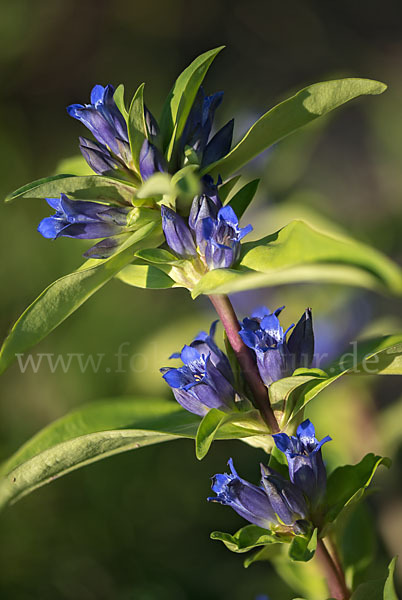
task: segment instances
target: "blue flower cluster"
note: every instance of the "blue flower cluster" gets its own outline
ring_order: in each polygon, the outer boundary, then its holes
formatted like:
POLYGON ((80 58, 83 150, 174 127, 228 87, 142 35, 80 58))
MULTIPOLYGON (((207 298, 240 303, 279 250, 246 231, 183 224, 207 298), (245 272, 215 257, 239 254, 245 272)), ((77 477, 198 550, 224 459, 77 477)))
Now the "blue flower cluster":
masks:
MULTIPOLYGON (((241 238, 251 230, 251 225, 241 230, 235 213, 228 207, 222 207, 216 188, 210 177, 203 177, 204 193, 194 199, 190 220, 190 230, 183 218, 167 207, 161 208, 167 244, 181 257, 197 257, 197 246, 205 264, 209 269, 233 266, 239 255, 241 238)), ((207 96, 201 87, 198 92, 180 138, 178 154, 169 166, 163 153, 159 125, 148 108, 144 105, 144 120, 146 127, 146 136, 139 155, 139 174, 143 182, 157 172, 173 172, 184 165, 186 151, 191 148, 201 168, 216 161, 229 152, 233 135, 233 120, 229 121, 210 139, 215 112, 222 101, 223 91, 207 96)), ((93 134, 95 141, 80 136, 80 150, 90 167, 99 175, 110 175, 123 179, 136 177, 129 141, 127 122, 114 100, 115 88, 110 85, 95 85, 91 92, 89 104, 73 104, 67 107, 68 114, 82 123, 93 134)), ((124 232, 126 221, 122 218, 115 219, 116 211, 120 211, 123 218, 125 209, 110 208, 107 212, 95 202, 71 201, 63 194, 60 199, 47 199, 48 203, 56 210, 56 214, 43 220, 38 229, 44 237, 53 238, 64 236, 83 238, 100 238, 124 232)))
POLYGON ((273 436, 277 448, 285 454, 289 471, 289 480, 269 467, 261 465, 261 481, 259 487, 239 477, 233 465, 232 459, 229 460, 230 473, 218 474, 213 477, 212 489, 216 495, 207 500, 229 506, 251 523, 270 530, 292 532, 296 534, 305 533, 309 526, 309 522, 314 520, 314 514, 325 493, 326 485, 326 472, 321 451, 322 445, 332 439, 328 436, 319 442, 316 438, 314 425, 307 419, 298 427, 296 436, 289 437, 285 432, 273 436))
POLYGON ((95 202, 88 201, 70 200, 65 194, 61 194, 60 199, 47 199, 48 204, 56 211, 54 215, 43 219, 38 227, 38 231, 46 238, 55 239, 61 236, 72 237, 83 239, 93 239, 110 237, 123 231, 127 224, 127 219, 129 208, 123 207, 113 207, 95 202))
POLYGON ((105 87, 101 85, 95 85, 91 92, 90 104, 73 104, 67 107, 68 114, 79 121, 88 128, 95 138, 96 142, 80 136, 80 149, 89 166, 98 174, 105 175, 110 173, 117 169, 130 169, 132 160, 126 121, 114 101, 114 87, 110 84, 105 87))
POLYGON ((312 312, 310 308, 306 309, 296 326, 292 325, 284 332, 278 317, 284 307, 278 308, 272 314, 267 307, 263 306, 252 313, 251 317, 243 320, 239 334, 246 345, 254 351, 261 378, 267 386, 284 377, 292 375, 293 371, 298 368, 311 366, 314 354, 314 338, 312 320, 312 312), (287 341, 287 334, 292 328, 294 329, 287 341))
MULTIPOLYGON (((189 346, 184 346, 181 352, 173 354, 170 358, 180 358, 184 364, 181 368, 167 367, 161 369, 164 379, 172 389, 176 399, 186 410, 203 416, 211 407, 223 410, 233 409, 235 395, 233 374, 227 357, 218 347, 214 340, 216 322, 213 322, 209 334, 201 332, 189 346)), ((314 352, 314 340, 311 309, 306 309, 296 326, 292 325, 284 332, 277 318, 283 307, 272 313, 265 307, 261 307, 252 313, 252 317, 243 320, 239 333, 246 345, 254 351, 261 377, 266 385, 290 375, 296 368, 310 366, 314 352), (294 328, 291 336, 286 342, 286 335, 290 328, 294 328)), ((171 237, 175 236, 175 246, 184 245, 180 256, 192 256, 189 252, 190 229, 185 229, 186 235, 180 237, 174 229, 183 219, 174 212, 173 223, 164 227, 171 227, 171 237), (184 244, 187 240, 186 250, 185 254, 184 244)), ((192 252, 196 252, 194 244, 192 252)), ((165 215, 164 219, 170 218, 165 215)))
POLYGON ((177 401, 188 411, 201 416, 205 415, 211 407, 226 411, 234 409, 235 397, 234 378, 230 364, 226 356, 215 343, 214 337, 217 321, 212 324, 209 334, 203 331, 199 333, 190 345, 185 345, 180 353, 175 353, 169 358, 180 358, 184 365, 178 368, 170 367, 162 368, 163 377, 171 388, 177 401))
POLYGON ((162 225, 167 244, 179 257, 188 258, 200 256, 202 261, 209 270, 221 268, 229 268, 234 265, 239 258, 240 252, 240 243, 243 237, 253 229, 251 225, 241 228, 235 213, 230 206, 223 206, 216 192, 212 197, 205 194, 195 197, 192 204, 188 223, 177 213, 170 208, 162 205, 162 225))
POLYGON ((183 131, 180 144, 182 155, 186 148, 192 148, 198 157, 199 163, 202 168, 218 160, 229 152, 232 143, 234 120, 232 119, 225 125, 209 140, 214 118, 215 112, 223 100, 223 92, 218 92, 206 97, 203 87, 200 87, 183 131))
MULTIPOLYGON (((115 88, 109 84, 105 86, 95 85, 91 92, 90 104, 73 104, 67 107, 68 114, 78 120, 90 130, 96 140, 96 142, 80 136, 80 150, 91 168, 98 174, 107 175, 116 170, 133 170, 133 166, 126 120, 116 104, 114 98, 115 88)), ((233 118, 209 140, 213 123, 215 111, 223 100, 223 91, 207 96, 201 86, 198 92, 180 139, 180 152, 174 168, 179 168, 183 164, 186 149, 191 148, 198 158, 199 166, 204 167, 216 161, 229 152, 233 135, 233 118)), ((157 171, 168 172, 168 164, 162 152, 159 125, 148 108, 144 105, 144 118, 147 136, 141 149, 139 161, 140 175, 144 181, 157 171)))

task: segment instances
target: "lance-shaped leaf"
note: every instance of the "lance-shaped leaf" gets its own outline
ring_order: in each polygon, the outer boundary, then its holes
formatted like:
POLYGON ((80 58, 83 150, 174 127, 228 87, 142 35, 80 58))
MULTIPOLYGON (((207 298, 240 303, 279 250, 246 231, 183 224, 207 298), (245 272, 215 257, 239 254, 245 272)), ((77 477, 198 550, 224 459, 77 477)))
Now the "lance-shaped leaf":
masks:
POLYGON ((334 521, 344 509, 352 503, 360 500, 371 481, 378 467, 383 465, 389 468, 391 463, 390 459, 375 455, 371 453, 363 458, 358 464, 352 465, 346 465, 335 469, 328 478, 326 494, 324 504, 327 508, 325 517, 325 521, 329 523, 334 521))
POLYGON ((167 289, 179 286, 169 276, 159 269, 152 265, 130 264, 117 273, 115 277, 122 282, 131 286, 144 289, 167 289))
POLYGON ((313 84, 303 89, 295 95, 279 104, 262 116, 251 128, 237 145, 224 157, 206 168, 204 172, 209 173, 214 177, 220 174, 225 179, 267 148, 306 124, 359 96, 380 94, 385 91, 387 86, 383 83, 366 79, 348 78, 313 84))
POLYGON ((139 159, 141 148, 145 138, 147 137, 147 132, 145 120, 144 105, 143 93, 145 84, 141 84, 137 90, 132 100, 129 111, 128 118, 128 132, 132 156, 133 162, 138 173, 139 173, 139 159))
POLYGON ((326 368, 327 372, 317 369, 298 369, 293 376, 284 378, 273 383, 269 389, 270 400, 274 409, 283 413, 281 424, 284 428, 290 420, 295 418, 300 411, 304 409, 307 404, 321 392, 344 375, 390 375, 402 374, 402 333, 359 341, 354 343, 351 350, 347 350, 343 355, 326 368))
POLYGON ((37 180, 18 189, 6 197, 6 202, 12 201, 18 198, 35 199, 54 198, 58 198, 61 193, 67 194, 70 198, 84 200, 95 200, 101 202, 123 205, 131 204, 133 198, 136 190, 134 186, 135 182, 132 184, 109 177, 98 175, 79 176, 61 174, 37 180))
POLYGON ((398 557, 394 557, 391 562, 388 568, 388 575, 385 583, 384 590, 384 600, 398 600, 395 588, 394 581, 394 574, 397 558, 398 557))
MULTIPOLYGON (((80 467, 121 452, 153 444, 180 438, 195 438, 200 421, 200 417, 186 411, 176 401, 150 398, 117 398, 92 403, 76 410, 45 428, 25 444, 7 461, 0 466, 0 508, 16 501, 41 486, 80 467)), ((229 423, 220 429, 216 437, 220 439, 235 439, 247 438, 256 431, 247 421, 243 426, 239 421, 237 424, 229 423)))
POLYGON ((195 439, 196 443, 196 455, 199 460, 203 459, 208 452, 213 441, 219 437, 219 431, 224 430, 230 425, 247 429, 254 434, 250 438, 244 438, 243 441, 252 445, 258 444, 260 437, 267 438, 272 438, 268 435, 268 431, 257 410, 240 412, 235 411, 230 413, 226 413, 214 408, 209 410, 200 422, 195 439))
POLYGON ((399 600, 395 590, 394 579, 394 573, 397 557, 394 557, 388 567, 388 575, 386 579, 382 579, 366 582, 359 585, 352 595, 350 600, 399 600))
POLYGON ((258 187, 260 179, 256 179, 251 181, 242 187, 231 199, 228 203, 234 211, 239 220, 243 215, 252 201, 254 197, 258 187))
POLYGON ((160 125, 163 141, 164 148, 167 148, 172 141, 173 136, 176 140, 180 137, 194 101, 198 90, 212 62, 216 56, 224 47, 222 46, 203 53, 198 57, 180 74, 168 96, 162 110, 160 125))
POLYGON ((318 281, 322 283, 328 282, 359 286, 378 291, 402 294, 402 270, 385 256, 371 247, 343 236, 337 236, 319 231, 303 221, 293 221, 279 231, 257 241, 243 244, 241 257, 236 269, 216 269, 203 276, 192 292, 193 297, 203 294, 230 293, 243 290, 299 282, 307 282, 318 281))
POLYGON ((273 533, 256 525, 247 525, 239 530, 233 535, 227 533, 216 531, 212 532, 210 536, 212 540, 218 540, 223 542, 227 548, 233 552, 240 553, 247 552, 257 547, 278 543, 284 541, 288 542, 291 538, 288 536, 281 536, 273 533))
POLYGON ((314 555, 316 550, 317 544, 317 528, 310 535, 302 536, 295 536, 290 545, 289 550, 289 558, 294 561, 298 561, 305 562, 309 561, 314 555))
POLYGON ((232 191, 241 178, 241 174, 237 176, 233 177, 224 183, 219 186, 219 196, 220 198, 222 203, 224 204, 229 197, 232 191))
POLYGON ((134 252, 144 244, 149 247, 153 238, 157 246, 161 241, 160 227, 154 223, 148 223, 132 234, 111 257, 104 260, 89 260, 76 271, 59 279, 46 288, 36 300, 28 307, 15 324, 0 350, 0 373, 4 371, 15 358, 17 354, 21 354, 44 338, 74 312, 91 296, 133 260, 134 252))
POLYGON ((196 436, 196 457, 200 460, 204 458, 208 452, 210 447, 220 428, 229 417, 229 415, 215 408, 209 410, 202 420, 198 428, 196 436))
POLYGON ((124 93, 125 89, 123 84, 119 84, 114 93, 113 98, 117 107, 122 114, 126 121, 127 121, 128 117, 128 113, 126 107, 124 97, 124 93))

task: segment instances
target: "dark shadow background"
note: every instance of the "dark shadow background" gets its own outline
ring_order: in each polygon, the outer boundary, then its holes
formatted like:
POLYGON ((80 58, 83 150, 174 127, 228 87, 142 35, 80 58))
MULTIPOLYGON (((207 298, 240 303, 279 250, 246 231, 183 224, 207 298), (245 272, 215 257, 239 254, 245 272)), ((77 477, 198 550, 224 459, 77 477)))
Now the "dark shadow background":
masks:
MULTIPOLYGON (((199 53, 224 43, 228 47, 213 64, 205 83, 206 91, 225 90, 225 101, 218 118, 221 123, 236 115, 236 138, 270 106, 305 85, 332 77, 357 76, 378 79, 390 84, 386 95, 354 101, 321 123, 294 135, 249 167, 249 176, 263 175, 255 210, 248 217, 265 235, 295 217, 336 221, 340 227, 399 261, 402 255, 401 227, 402 143, 402 15, 399 1, 365 2, 299 0, 232 2, 63 0, 2 0, 0 27, 0 190, 2 196, 25 183, 53 172, 61 160, 75 155, 82 127, 68 117, 64 107, 73 102, 86 102, 94 83, 125 83, 128 98, 144 80, 148 105, 157 115, 176 75, 199 53)), ((0 597, 5 600, 251 600, 259 593, 268 593, 272 599, 289 600, 297 595, 264 562, 243 570, 242 559, 208 538, 210 530, 234 531, 244 522, 228 509, 206 503, 210 475, 223 470, 228 457, 233 456, 241 474, 256 481, 261 453, 241 443, 216 443, 203 463, 195 461, 192 442, 180 441, 118 456, 74 473, 42 489, 5 512, 0 519, 0 597)), ((185 291, 142 292, 112 281, 33 351, 45 353, 105 353, 111 371, 81 373, 76 363, 66 373, 43 366, 35 373, 12 366, 3 377, 0 410, 0 457, 5 458, 40 428, 82 403, 123 394, 146 395, 169 394, 157 373, 168 357, 214 317, 205 299, 192 303, 185 291), (114 355, 125 341, 130 356, 141 354, 117 374, 114 355)), ((356 461, 367 451, 386 452, 394 456, 394 470, 377 478, 384 491, 368 500, 368 523, 376 523, 376 561, 367 576, 383 576, 390 556, 402 552, 401 439, 402 396, 399 378, 367 378, 340 383, 313 403, 309 413, 315 420, 320 437, 329 432, 335 440, 325 453, 330 466, 337 460, 356 461)), ((50 212, 44 202, 22 201, 1 208, 1 256, 0 334, 5 336, 13 322, 47 284, 80 265, 84 244, 67 238, 50 243, 36 232, 37 223, 50 212)), ((339 286, 313 285, 241 294, 235 301, 240 313, 246 314, 262 301, 272 307, 287 303, 285 320, 294 321, 308 304, 314 308, 319 349, 337 353, 363 329, 386 334, 401 326, 400 302, 339 286)))

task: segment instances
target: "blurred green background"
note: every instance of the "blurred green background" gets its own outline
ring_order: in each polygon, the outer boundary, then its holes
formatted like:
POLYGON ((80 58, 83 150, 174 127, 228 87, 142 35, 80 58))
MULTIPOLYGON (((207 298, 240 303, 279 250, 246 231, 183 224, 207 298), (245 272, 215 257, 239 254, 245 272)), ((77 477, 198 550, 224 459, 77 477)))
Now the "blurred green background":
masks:
MULTIPOLYGON (((298 216, 319 224, 334 220, 335 225, 400 261, 402 255, 401 214, 402 178, 402 13, 398 0, 324 3, 314 0, 258 0, 223 2, 95 0, 2 0, 0 24, 0 134, 1 196, 29 181, 55 172, 61 160, 77 154, 78 135, 85 134, 81 125, 68 117, 64 107, 73 102, 86 102, 94 83, 125 83, 129 95, 145 80, 147 105, 157 115, 175 77, 198 53, 225 43, 227 47, 214 64, 206 80, 206 91, 225 90, 225 101, 218 114, 218 124, 236 116, 235 139, 265 110, 297 89, 320 80, 346 76, 368 77, 385 81, 390 89, 382 96, 358 100, 288 139, 249 165, 248 177, 263 176, 255 206, 246 216, 259 234, 266 234, 298 216)), ((74 473, 33 494, 0 516, 0 598, 6 600, 252 600, 259 593, 268 593, 272 599, 288 600, 298 595, 279 579, 267 562, 242 569, 242 559, 208 538, 211 530, 234 531, 244 523, 235 513, 218 505, 207 504, 211 474, 222 471, 232 455, 241 474, 256 482, 262 453, 239 442, 215 444, 205 461, 197 463, 191 441, 179 441, 117 456, 74 473)), ((36 373, 13 365, 2 378, 0 409, 0 459, 8 456, 41 427, 82 403, 120 395, 169 395, 157 371, 173 353, 215 317, 206 299, 193 302, 184 290, 140 291, 112 281, 32 352, 36 353, 106 355, 97 374, 90 367, 83 373, 74 359, 66 373, 60 366, 53 372, 45 360, 36 373), (121 344, 127 355, 118 374, 115 355, 121 344)), ((370 497, 359 518, 368 523, 364 548, 372 548, 376 560, 365 575, 382 576, 390 555, 402 554, 402 397, 399 377, 364 378, 340 382, 314 400, 308 414, 315 420, 320 438, 329 433, 335 440, 324 449, 329 466, 340 460, 356 463, 368 450, 391 454, 394 460, 392 471, 376 478, 383 490, 370 497), (375 522, 375 538, 368 534, 375 522)), ((3 338, 16 318, 47 284, 78 266, 86 244, 73 240, 46 241, 36 231, 37 223, 50 212, 44 202, 22 201, 1 208, 1 253, 0 333, 3 338)), ((387 334, 401 327, 401 306, 396 300, 336 286, 300 285, 237 295, 233 299, 242 317, 262 302, 273 308, 285 303, 284 324, 292 323, 309 304, 314 310, 318 351, 337 354, 361 331, 387 334)), ((351 523, 349 538, 356 541, 351 523)))

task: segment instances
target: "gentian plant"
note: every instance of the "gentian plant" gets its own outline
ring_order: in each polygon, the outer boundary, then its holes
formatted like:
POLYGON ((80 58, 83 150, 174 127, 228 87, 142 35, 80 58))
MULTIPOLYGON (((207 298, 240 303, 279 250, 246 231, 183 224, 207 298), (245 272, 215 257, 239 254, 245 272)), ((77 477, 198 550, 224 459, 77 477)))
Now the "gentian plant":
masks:
MULTIPOLYGON (((229 506, 249 523, 233 535, 214 531, 211 538, 221 540, 232 552, 256 551, 244 564, 269 559, 283 576, 286 566, 313 560, 322 578, 320 592, 338 600, 367 598, 375 587, 356 578, 358 560, 346 572, 341 540, 343 519, 361 500, 378 466, 391 464, 388 459, 368 453, 358 464, 328 469, 321 453, 329 435, 318 441, 313 424, 306 416, 310 402, 326 388, 346 373, 362 373, 366 360, 376 357, 378 374, 401 373, 402 334, 369 339, 358 345, 354 362, 337 361, 324 372, 315 362, 312 308, 305 309, 297 323, 284 328, 279 319, 282 309, 257 308, 240 322, 228 295, 237 291, 304 282, 325 282, 356 286, 398 295, 402 293, 401 269, 381 253, 357 241, 318 230, 304 221, 295 221, 256 240, 250 218, 243 223, 243 216, 257 192, 258 181, 241 182, 238 172, 248 162, 292 132, 358 96, 381 94, 387 87, 378 81, 352 78, 317 83, 307 87, 262 115, 241 140, 233 144, 233 118, 220 128, 213 123, 224 93, 207 94, 203 86, 207 70, 222 48, 213 49, 196 58, 176 80, 157 120, 144 102, 144 84, 140 85, 128 107, 124 98, 124 86, 94 85, 88 104, 71 104, 66 111, 88 129, 92 137, 79 137, 79 149, 94 174, 85 176, 57 174, 23 186, 6 199, 33 198, 46 201, 55 212, 41 221, 37 231, 50 241, 63 236, 97 242, 85 251, 86 263, 50 285, 23 313, 4 342, 0 356, 0 371, 4 371, 15 359, 45 337, 113 277, 133 287, 160 289, 183 287, 194 297, 208 296, 224 330, 225 352, 215 340, 217 321, 172 355, 170 366, 161 367, 162 376, 175 399, 120 400, 87 406, 51 425, 3 463, 0 472, 0 507, 4 507, 58 476, 110 454, 140 446, 145 435, 147 444, 181 438, 194 438, 196 456, 202 460, 215 440, 238 439, 267 453, 260 466, 260 481, 254 484, 239 476, 230 458, 230 472, 213 476, 210 501, 229 506), (89 416, 99 409, 101 416, 95 427, 89 416)), ((380 585, 384 600, 396 600, 392 577, 394 560, 388 578, 380 585)), ((306 569, 303 589, 308 600, 318 598, 309 585, 310 570, 306 569)))

